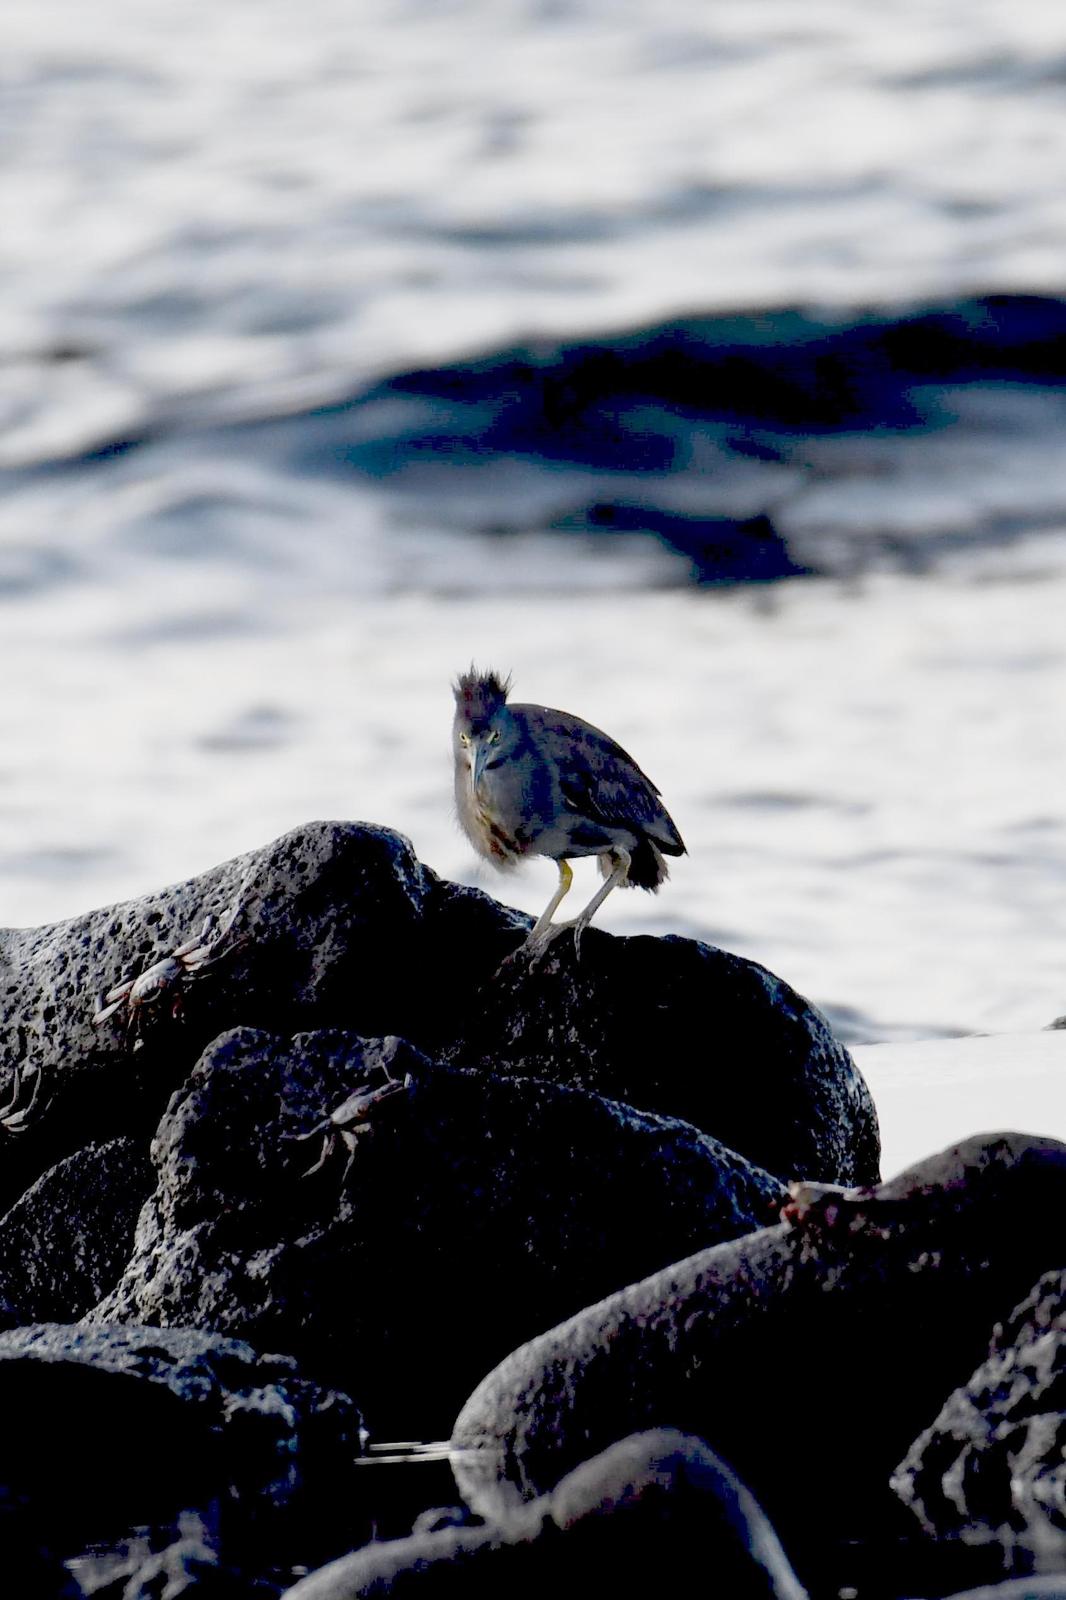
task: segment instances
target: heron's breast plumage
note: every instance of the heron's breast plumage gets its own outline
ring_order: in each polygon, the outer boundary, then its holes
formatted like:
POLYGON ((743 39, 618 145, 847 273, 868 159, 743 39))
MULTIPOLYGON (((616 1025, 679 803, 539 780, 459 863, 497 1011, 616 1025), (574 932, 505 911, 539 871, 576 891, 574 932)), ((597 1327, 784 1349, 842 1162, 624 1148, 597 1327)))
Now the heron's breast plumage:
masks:
POLYGON ((520 841, 479 797, 475 795, 475 806, 479 828, 487 848, 486 853, 502 864, 513 864, 523 852, 520 841))
POLYGON ((522 817, 508 801, 506 786, 496 782, 483 782, 475 789, 469 767, 464 761, 456 766, 456 795, 460 820, 468 837, 480 853, 501 867, 512 866, 528 851, 529 841, 522 824, 522 817))

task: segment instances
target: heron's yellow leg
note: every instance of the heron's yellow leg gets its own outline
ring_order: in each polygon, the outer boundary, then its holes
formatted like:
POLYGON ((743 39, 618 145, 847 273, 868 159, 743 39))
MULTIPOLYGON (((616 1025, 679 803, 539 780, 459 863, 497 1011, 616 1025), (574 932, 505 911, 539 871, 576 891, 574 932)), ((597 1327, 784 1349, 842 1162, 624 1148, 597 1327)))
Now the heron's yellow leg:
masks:
POLYGON ((568 922, 552 924, 551 917, 572 882, 572 871, 567 867, 564 880, 563 868, 568 864, 560 862, 560 888, 527 940, 524 949, 536 946, 531 957, 535 963, 559 934, 569 929, 573 930, 576 960, 580 955, 581 935, 612 890, 626 880, 631 861, 630 853, 619 847, 614 847, 612 853, 616 862, 608 878, 576 918, 568 922))
POLYGON ((539 943, 551 923, 553 915, 572 885, 573 873, 568 861, 561 859, 557 862, 559 873, 559 884, 554 894, 526 940, 527 945, 539 943))

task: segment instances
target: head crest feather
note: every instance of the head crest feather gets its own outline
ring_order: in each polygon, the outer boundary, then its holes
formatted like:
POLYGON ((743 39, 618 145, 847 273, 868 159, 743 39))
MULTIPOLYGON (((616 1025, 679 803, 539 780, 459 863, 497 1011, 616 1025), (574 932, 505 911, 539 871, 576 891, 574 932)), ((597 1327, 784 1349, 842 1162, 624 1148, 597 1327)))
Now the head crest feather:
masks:
POLYGON ((469 670, 459 676, 454 686, 455 699, 458 708, 471 722, 489 718, 505 703, 511 687, 511 676, 503 678, 493 670, 480 671, 472 664, 469 670))

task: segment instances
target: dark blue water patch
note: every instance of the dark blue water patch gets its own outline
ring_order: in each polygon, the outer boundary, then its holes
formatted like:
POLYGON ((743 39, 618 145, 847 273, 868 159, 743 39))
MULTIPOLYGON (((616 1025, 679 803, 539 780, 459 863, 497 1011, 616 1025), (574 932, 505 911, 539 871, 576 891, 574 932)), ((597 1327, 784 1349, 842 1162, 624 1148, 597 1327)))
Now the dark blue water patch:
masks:
MULTIPOLYGON (((332 402, 211 428, 210 449, 256 456, 296 482, 328 477, 380 494, 398 525, 506 535, 542 531, 652 536, 677 555, 677 582, 742 583, 830 573, 852 577, 878 567, 919 573, 972 547, 1004 544, 1024 533, 1066 526, 1066 474, 1034 474, 1034 440, 1060 455, 1066 419, 1066 298, 992 294, 945 304, 848 312, 789 307, 731 314, 698 314, 591 338, 531 342, 393 375, 332 402), (1016 502, 1005 506, 987 484, 974 484, 973 460, 987 459, 990 444, 1008 469, 1024 450, 1024 470, 1013 470, 1016 502), (815 514, 796 509, 813 487, 819 495, 815 514), (824 517, 826 490, 835 493, 832 516, 824 517)), ((108 470, 124 452, 177 438, 197 449, 208 434, 194 415, 146 418, 144 431, 102 443, 65 470, 108 470)))
POLYGON ((107 462, 119 459, 150 442, 160 434, 156 427, 146 424, 142 429, 99 442, 70 460, 70 465, 75 466, 107 462))
MULTIPOLYGON (((358 477, 423 502, 430 521, 445 504, 473 531, 513 527, 651 534, 684 557, 698 582, 735 583, 886 565, 920 573, 941 554, 973 542, 1001 542, 1033 527, 1032 507, 984 518, 981 527, 943 526, 932 495, 927 527, 909 508, 897 539, 891 516, 892 451, 923 435, 1010 434, 1006 390, 1025 389, 1061 409, 1066 399, 1066 301, 1030 296, 986 296, 943 306, 845 315, 786 308, 757 313, 694 316, 603 337, 516 346, 439 366, 403 372, 327 407, 311 410, 277 442, 294 472, 358 477), (878 504, 885 523, 848 547, 847 529, 820 543, 808 530, 802 545, 788 535, 788 499, 816 481, 854 476, 856 460, 811 465, 807 454, 832 439, 876 442, 889 486, 878 504), (512 462, 540 467, 559 495, 552 510, 508 517, 486 507, 484 467, 512 462), (988 391, 982 420, 960 415, 960 394, 988 391), (784 471, 798 479, 781 498, 784 471), (680 503, 669 484, 687 487, 680 503)), ((1037 525, 1051 524, 1065 506, 1041 510, 1037 525)))
MULTIPOLYGON (((601 339, 520 347, 442 367, 397 374, 383 387, 388 391, 491 412, 492 422, 481 436, 491 448, 525 443, 594 465, 616 465, 615 445, 634 434, 626 415, 632 406, 663 405, 675 415, 718 420, 746 434, 752 427, 806 433, 929 426, 928 405, 916 405, 911 392, 916 385, 1001 381, 1066 385, 1066 302, 1045 297, 990 296, 898 315, 866 314, 840 319, 794 308, 741 315, 692 317, 601 339)), ((668 459, 663 448, 644 465, 660 468, 668 459)))
MULTIPOLYGON (((698 315, 593 339, 535 343, 478 355, 443 366, 405 371, 336 401, 234 428, 247 435, 278 426, 307 424, 292 453, 308 465, 388 478, 419 457, 463 463, 505 453, 578 464, 597 470, 658 473, 684 467, 695 421, 739 455, 769 461, 792 455, 796 438, 847 433, 924 431, 951 424, 952 412, 938 404, 938 394, 973 384, 1035 385, 1066 392, 1066 300, 1037 296, 991 295, 944 306, 890 313, 835 314, 788 308, 741 314, 698 315)), ((151 426, 99 443, 78 460, 106 460, 152 439, 157 431, 151 426)))
POLYGON ((702 583, 766 582, 785 577, 810 575, 813 569, 795 560, 769 517, 763 514, 741 519, 709 516, 687 516, 645 503, 594 501, 550 523, 554 530, 576 530, 586 533, 652 533, 669 548, 688 559, 694 577, 702 583))

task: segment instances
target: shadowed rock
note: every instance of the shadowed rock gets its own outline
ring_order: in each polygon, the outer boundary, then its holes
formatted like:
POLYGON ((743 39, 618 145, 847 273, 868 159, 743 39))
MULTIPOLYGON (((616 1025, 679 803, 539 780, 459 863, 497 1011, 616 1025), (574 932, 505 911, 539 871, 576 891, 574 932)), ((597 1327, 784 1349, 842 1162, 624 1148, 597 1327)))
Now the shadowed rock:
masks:
POLYGON ((821 1014, 780 979, 753 962, 691 940, 671 936, 616 938, 592 927, 583 938, 579 963, 569 934, 560 935, 536 966, 516 956, 484 987, 450 1056, 467 1064, 480 1063, 495 1072, 544 1077, 690 1121, 777 1176, 868 1184, 878 1180, 880 1149, 876 1115, 865 1081, 821 1014))
POLYGON ((141 1215, 134 1255, 119 1285, 92 1314, 92 1320, 206 1326, 299 1356, 309 1370, 369 1398, 374 1426, 429 1434, 446 1428, 474 1382, 512 1347, 580 1306, 708 1240, 732 1237, 759 1225, 784 1196, 781 1183, 687 1125, 542 1082, 499 1080, 430 1063, 399 1040, 367 1041, 335 1031, 302 1035, 291 1041, 244 1029, 217 1040, 173 1099, 152 1146, 159 1187, 141 1215), (328 1135, 319 1122, 361 1083, 403 1082, 409 1072, 411 1084, 374 1107, 350 1153, 340 1141, 318 1171, 309 1174, 328 1135))
POLYGON ((501 1523, 417 1533, 406 1539, 372 1544, 310 1575, 288 1591, 285 1600, 355 1600, 371 1596, 477 1597, 557 1595, 564 1600, 586 1595, 595 1587, 617 1596, 660 1595, 666 1584, 698 1571, 707 1592, 744 1600, 804 1600, 804 1593, 773 1530, 752 1495, 701 1441, 669 1429, 627 1437, 565 1477, 551 1493, 515 1511, 501 1523))
POLYGON ((73 1321, 92 1308, 117 1281, 131 1254, 137 1217, 155 1182, 147 1149, 127 1137, 75 1152, 39 1178, 0 1220, 0 1300, 9 1306, 11 1324, 47 1321, 73 1321))
POLYGON ((1066 1570, 1066 1270, 1047 1273, 1005 1323, 995 1329, 987 1359, 945 1403, 932 1425, 919 1436, 894 1474, 892 1486, 918 1516, 928 1533, 952 1537, 981 1524, 1006 1540, 1024 1532, 1046 1564, 1052 1561, 1066 1570))
POLYGON ((971 1140, 926 1161, 873 1192, 812 1191, 791 1203, 792 1221, 702 1253, 632 1286, 516 1351, 478 1387, 455 1423, 456 1477, 467 1503, 490 1518, 543 1491, 583 1456, 624 1432, 667 1422, 698 1432, 731 1461, 789 1542, 871 1531, 898 1516, 888 1490, 888 1475, 923 1422, 985 1346, 989 1329, 1059 1251, 1049 1222, 1066 1204, 1066 1145, 1016 1135, 971 1140))
POLYGON ((347 1395, 324 1389, 302 1377, 290 1357, 257 1355, 247 1344, 190 1328, 102 1327, 38 1324, 0 1333, 0 1374, 7 1481, 18 1480, 36 1461, 43 1473, 85 1480, 74 1496, 111 1495, 122 1508, 158 1475, 190 1492, 226 1483, 226 1474, 240 1468, 247 1482, 277 1502, 298 1487, 304 1471, 335 1471, 359 1449, 363 1435, 360 1415, 347 1395), (56 1424, 76 1431, 81 1443, 56 1450, 56 1424))

